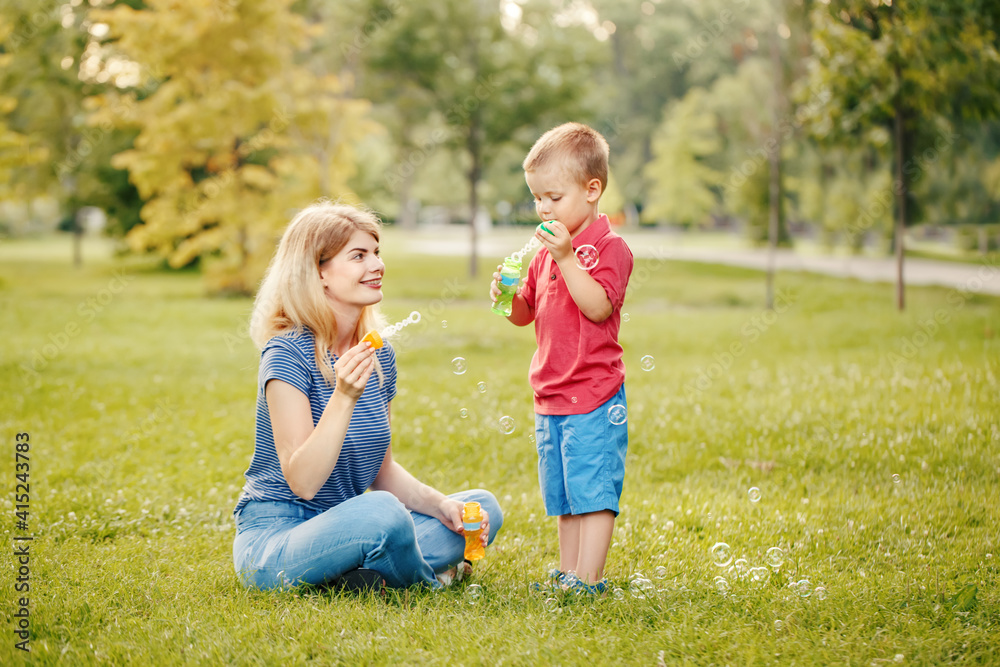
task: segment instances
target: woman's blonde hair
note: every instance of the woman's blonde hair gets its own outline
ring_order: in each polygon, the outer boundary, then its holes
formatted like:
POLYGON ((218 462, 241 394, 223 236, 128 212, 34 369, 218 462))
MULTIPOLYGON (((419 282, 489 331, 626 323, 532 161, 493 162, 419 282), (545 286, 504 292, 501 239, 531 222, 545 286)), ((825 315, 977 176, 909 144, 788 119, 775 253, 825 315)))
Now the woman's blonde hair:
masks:
MULTIPOLYGON (((249 328, 251 339, 260 350, 273 336, 307 328, 315 335, 315 355, 317 366, 329 384, 334 385, 335 374, 327 352, 334 344, 338 335, 335 317, 325 294, 320 275, 320 266, 342 250, 356 230, 369 233, 379 242, 381 223, 372 212, 346 205, 320 202, 301 210, 286 228, 257 293, 249 328)), ((351 342, 356 343, 370 330, 385 325, 377 303, 363 308, 351 342)), ((376 359, 376 369, 381 382, 382 373, 376 359)))

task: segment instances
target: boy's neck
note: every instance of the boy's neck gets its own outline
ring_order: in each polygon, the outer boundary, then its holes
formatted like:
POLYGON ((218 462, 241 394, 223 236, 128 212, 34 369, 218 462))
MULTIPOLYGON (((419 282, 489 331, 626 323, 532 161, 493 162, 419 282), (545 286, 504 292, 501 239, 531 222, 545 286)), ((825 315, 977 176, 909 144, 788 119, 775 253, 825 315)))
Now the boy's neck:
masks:
POLYGON ((586 220, 571 234, 571 240, 573 240, 591 226, 600 216, 600 214, 596 205, 592 211, 588 216, 586 220))

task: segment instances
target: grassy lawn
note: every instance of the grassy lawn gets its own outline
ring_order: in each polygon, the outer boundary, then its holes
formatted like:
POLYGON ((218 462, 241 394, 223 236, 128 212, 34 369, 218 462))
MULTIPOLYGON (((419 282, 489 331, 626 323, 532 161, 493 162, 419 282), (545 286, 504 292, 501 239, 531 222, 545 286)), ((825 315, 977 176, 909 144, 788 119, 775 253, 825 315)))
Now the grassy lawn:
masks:
POLYGON ((4 599, 6 620, 0 665, 29 663, 16 648, 13 537, 32 533, 30 568, 31 664, 117 664, 611 664, 894 664, 993 663, 1000 661, 1000 544, 1000 300, 936 288, 910 288, 906 314, 894 311, 892 287, 788 272, 779 276, 781 313, 763 312, 763 274, 739 269, 652 260, 636 263, 621 336, 628 372, 630 442, 624 496, 607 570, 621 593, 598 600, 547 598, 528 589, 558 557, 555 521, 545 517, 537 485, 527 368, 534 342, 532 329, 518 329, 487 311, 488 273, 500 257, 484 258, 480 279, 470 280, 462 257, 435 258, 406 254, 406 238, 390 231, 385 242, 386 278, 384 309, 392 322, 418 310, 424 318, 395 341, 401 373, 393 413, 395 455, 409 470, 446 493, 481 485, 495 492, 506 512, 504 530, 475 573, 478 598, 461 586, 438 594, 411 589, 379 598, 345 596, 318 589, 264 593, 240 589, 232 572, 232 510, 251 454, 257 354, 244 332, 250 301, 205 298, 198 274, 165 274, 146 261, 117 259, 95 246, 81 271, 68 266, 69 240, 0 244, 0 424, 6 445, 4 599), (27 531, 15 529, 15 435, 30 435, 30 512, 27 531), (716 566, 709 551, 719 541, 729 545, 733 563, 716 566), (516 430, 507 436, 496 426, 501 415, 513 417, 516 430), (466 358, 468 372, 453 374, 451 359, 466 358), (777 568, 767 562, 772 546, 784 552, 777 568), (640 572, 649 584, 629 583, 640 572))

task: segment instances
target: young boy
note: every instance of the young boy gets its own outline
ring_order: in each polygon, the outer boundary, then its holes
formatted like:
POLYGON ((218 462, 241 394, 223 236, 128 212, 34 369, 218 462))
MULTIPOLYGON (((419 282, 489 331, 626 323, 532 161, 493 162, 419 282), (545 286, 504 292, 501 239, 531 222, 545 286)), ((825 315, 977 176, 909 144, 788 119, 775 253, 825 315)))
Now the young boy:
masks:
MULTIPOLYGON (((533 146, 523 163, 526 181, 545 227, 534 234, 543 246, 530 263, 525 280, 514 300, 509 320, 520 327, 534 322, 538 348, 530 363, 529 379, 534 392, 539 479, 547 514, 558 517, 560 568, 549 576, 582 592, 601 594, 608 582, 602 578, 622 489, 627 442, 627 427, 618 416, 626 405, 622 349, 618 342, 621 309, 633 263, 632 254, 623 239, 611 231, 607 216, 598 213, 598 202, 607 185, 609 147, 603 136, 588 126, 569 122, 545 133, 533 146), (618 414, 609 420, 612 406, 618 414), (578 580, 565 577, 575 571, 578 580)), ((491 285, 491 298, 497 300, 499 272, 491 285)))

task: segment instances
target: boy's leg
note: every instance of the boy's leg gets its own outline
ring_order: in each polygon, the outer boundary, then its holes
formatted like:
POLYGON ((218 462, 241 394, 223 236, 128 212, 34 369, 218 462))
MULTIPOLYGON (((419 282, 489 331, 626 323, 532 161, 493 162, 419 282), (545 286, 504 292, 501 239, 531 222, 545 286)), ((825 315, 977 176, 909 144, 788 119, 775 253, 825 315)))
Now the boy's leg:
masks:
POLYGON ((578 546, 579 552, 576 567, 577 576, 585 583, 592 584, 601 580, 613 533, 615 518, 615 513, 609 510, 604 510, 577 516, 579 520, 577 523, 579 532, 578 546))
POLYGON ((578 563, 580 554, 581 516, 566 514, 558 517, 558 531, 560 558, 559 568, 562 572, 577 571, 578 563))

